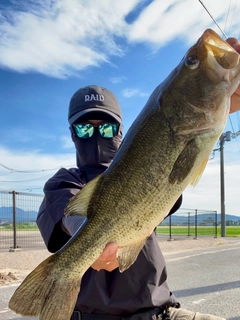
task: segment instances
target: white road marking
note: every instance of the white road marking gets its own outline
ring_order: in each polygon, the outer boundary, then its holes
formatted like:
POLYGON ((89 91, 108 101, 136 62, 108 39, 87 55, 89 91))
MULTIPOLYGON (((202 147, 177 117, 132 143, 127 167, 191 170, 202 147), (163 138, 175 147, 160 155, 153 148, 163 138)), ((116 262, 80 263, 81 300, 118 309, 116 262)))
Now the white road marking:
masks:
POLYGON ((10 311, 11 310, 7 308, 3 310, 0 310, 0 314, 6 313, 10 311))
POLYGON ((19 286, 21 282, 16 283, 14 282, 15 283, 11 283, 1 286, 0 285, 0 290, 3 289, 11 287, 18 287, 19 286))
POLYGON ((208 254, 210 254, 222 252, 227 251, 238 250, 240 249, 235 247, 233 248, 228 248, 220 250, 218 250, 212 251, 214 250, 208 251, 192 254, 187 254, 187 253, 186 251, 186 255, 182 256, 183 257, 171 258, 165 257, 165 260, 169 262, 174 261, 181 260, 189 258, 203 255, 208 254))
POLYGON ((201 304, 207 301, 205 300, 207 299, 200 299, 198 300, 192 301, 193 304, 201 304))

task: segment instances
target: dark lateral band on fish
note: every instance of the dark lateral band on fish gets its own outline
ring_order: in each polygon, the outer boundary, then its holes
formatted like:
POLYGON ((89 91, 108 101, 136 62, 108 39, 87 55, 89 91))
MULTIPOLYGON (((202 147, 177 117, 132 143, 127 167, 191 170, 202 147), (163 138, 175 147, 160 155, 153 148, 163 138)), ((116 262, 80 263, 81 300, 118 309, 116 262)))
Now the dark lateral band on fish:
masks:
POLYGON ((153 230, 166 216, 174 204, 188 185, 195 185, 203 172, 213 148, 224 129, 228 116, 231 96, 238 86, 240 79, 239 55, 234 49, 212 30, 208 29, 188 51, 179 64, 163 82, 154 90, 146 104, 128 131, 121 146, 109 168, 101 175, 90 182, 71 199, 65 211, 66 215, 83 215, 89 219, 82 229, 78 231, 60 251, 52 255, 31 272, 14 293, 9 303, 9 308, 24 316, 40 316, 40 320, 69 320, 72 314, 80 288, 82 276, 98 257, 109 242, 115 242, 118 246, 119 269, 122 273, 134 263, 146 240, 153 230), (148 170, 144 169, 147 164, 148 170))

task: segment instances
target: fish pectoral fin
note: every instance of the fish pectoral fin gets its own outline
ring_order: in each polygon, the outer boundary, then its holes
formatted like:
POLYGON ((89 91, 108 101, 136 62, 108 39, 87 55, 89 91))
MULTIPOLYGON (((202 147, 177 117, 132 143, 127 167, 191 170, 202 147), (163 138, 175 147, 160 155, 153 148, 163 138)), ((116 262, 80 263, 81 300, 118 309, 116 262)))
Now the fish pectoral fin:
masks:
POLYGON ((143 247, 146 241, 146 238, 145 238, 143 239, 142 239, 138 242, 128 246, 120 247, 119 247, 117 256, 119 264, 119 271, 122 272, 128 269, 135 261, 136 260, 139 253, 143 247))
POLYGON ((97 177, 86 184, 81 191, 79 191, 76 195, 71 198, 64 211, 65 216, 69 217, 70 216, 78 215, 88 217, 87 214, 89 203, 96 188, 98 184, 98 182, 102 175, 97 176, 97 177))
POLYGON ((71 279, 69 277, 65 277, 61 270, 56 269, 56 262, 55 255, 52 255, 35 268, 24 280, 14 293, 9 302, 9 308, 15 312, 24 316, 35 317, 40 316, 39 319, 50 320, 56 319, 59 320, 65 320, 70 318, 75 306, 80 287, 81 279, 81 275, 71 279))
POLYGON ((177 183, 181 183, 188 175, 194 165, 195 162, 198 154, 199 153, 199 149, 195 140, 196 139, 191 139, 193 140, 189 141, 176 160, 169 176, 169 182, 172 184, 177 183))
POLYGON ((196 185, 200 179, 203 173, 208 162, 208 158, 206 158, 202 163, 197 171, 196 171, 192 177, 192 178, 189 184, 193 187, 196 186, 196 185))

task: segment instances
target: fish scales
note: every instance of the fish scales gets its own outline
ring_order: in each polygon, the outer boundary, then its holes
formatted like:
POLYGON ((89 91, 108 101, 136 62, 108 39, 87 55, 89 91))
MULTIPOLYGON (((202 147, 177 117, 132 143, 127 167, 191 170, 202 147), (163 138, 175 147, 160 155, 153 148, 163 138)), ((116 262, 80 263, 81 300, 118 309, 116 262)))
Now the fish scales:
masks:
POLYGON ((40 316, 40 320, 69 320, 72 314, 80 287, 83 274, 99 256, 108 242, 117 242, 119 267, 122 273, 135 261, 147 238, 153 230, 164 218, 186 187, 190 184, 195 185, 203 172, 212 149, 223 131, 228 117, 231 94, 236 90, 240 80, 239 54, 234 50, 213 31, 208 28, 194 46, 190 48, 179 64, 170 74, 153 92, 145 106, 128 131, 110 167, 101 175, 90 182, 75 196, 71 199, 65 210, 66 216, 77 215, 87 216, 88 220, 82 229, 76 233, 62 249, 45 260, 30 273, 13 295, 8 306, 17 313, 27 316, 40 316))

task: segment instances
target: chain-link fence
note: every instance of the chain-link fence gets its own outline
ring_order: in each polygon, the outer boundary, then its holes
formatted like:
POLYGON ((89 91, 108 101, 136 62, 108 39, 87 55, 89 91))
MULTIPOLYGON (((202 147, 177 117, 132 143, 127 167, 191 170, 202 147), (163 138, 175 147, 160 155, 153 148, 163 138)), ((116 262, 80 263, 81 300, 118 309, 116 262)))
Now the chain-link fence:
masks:
POLYGON ((44 245, 42 237, 36 224, 36 219, 39 207, 43 199, 43 195, 18 192, 13 191, 9 192, 0 191, 0 249, 7 248, 21 248, 42 246, 44 245))
POLYGON ((199 236, 210 236, 217 237, 220 231, 220 223, 219 216, 216 211, 206 210, 192 209, 188 209, 180 208, 177 212, 171 215, 164 220, 157 228, 157 234, 168 235, 170 239, 174 236, 191 237, 197 238, 199 236))
MULTIPOLYGON (((43 195, 29 193, 0 191, 0 249, 11 248, 17 248, 36 247, 44 245, 42 238, 36 223, 36 219, 39 207, 43 199, 43 195)), ((212 211, 193 209, 188 209, 180 208, 177 212, 167 218, 158 226, 156 231, 158 235, 167 235, 170 239, 174 236, 192 237, 196 238, 204 235, 216 237, 219 233, 220 227, 220 221, 218 221, 219 216, 216 211, 212 211)))

